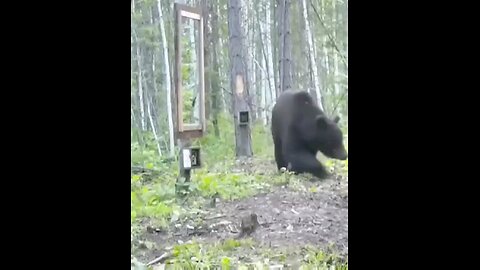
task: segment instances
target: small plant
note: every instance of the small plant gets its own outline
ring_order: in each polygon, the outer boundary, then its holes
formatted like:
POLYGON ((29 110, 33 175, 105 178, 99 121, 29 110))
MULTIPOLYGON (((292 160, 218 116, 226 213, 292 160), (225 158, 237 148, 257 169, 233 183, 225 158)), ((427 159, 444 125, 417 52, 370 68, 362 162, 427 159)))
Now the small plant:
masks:
POLYGON ((311 269, 312 266, 316 269, 328 270, 332 269, 337 270, 348 270, 348 263, 344 262, 331 248, 326 251, 307 246, 304 249, 305 254, 304 255, 304 263, 302 267, 307 267, 301 269, 311 269))
POLYGON ((239 241, 232 239, 226 239, 220 246, 220 248, 225 251, 230 251, 241 246, 241 243, 239 241))
POLYGON ((231 262, 230 258, 226 257, 223 257, 221 261, 221 265, 222 269, 228 270, 231 269, 231 262))
MULTIPOLYGON (((261 166, 258 173, 243 165, 246 169, 239 170, 234 155, 235 144, 232 117, 228 115, 219 115, 218 122, 220 133, 218 137, 214 136, 211 122, 208 129, 212 131, 201 138, 193 141, 193 144, 200 146, 203 164, 201 168, 194 170, 189 187, 189 196, 182 199, 176 197, 175 186, 178 170, 178 162, 173 161, 167 162, 165 157, 159 157, 155 142, 149 132, 135 133, 134 136, 143 136, 143 145, 132 141, 132 165, 144 168, 141 173, 131 174, 131 198, 132 250, 143 244, 135 238, 145 230, 145 220, 152 228, 167 228, 181 219, 193 209, 203 208, 214 196, 226 200, 245 198, 279 185, 286 186, 295 190, 314 193, 319 191, 316 186, 304 186, 312 177, 293 174, 285 170, 281 173, 277 172, 274 164, 265 162, 273 161, 273 145, 269 128, 259 124, 252 125, 252 139, 255 158, 266 164, 267 172, 261 166), (149 172, 156 171, 155 175, 149 172)), ((279 254, 276 250, 259 249, 251 239, 230 239, 210 244, 189 243, 173 246, 173 258, 168 260, 166 269, 245 269, 244 265, 236 261, 236 253, 246 250, 256 249, 255 259, 247 264, 247 268, 254 266, 258 269, 268 269, 268 265, 285 261, 289 254, 279 254)), ((303 269, 331 269, 348 270, 348 265, 331 253, 312 248, 303 251, 303 269)), ((323 159, 325 166, 337 174, 348 175, 348 160, 342 161, 323 159)), ((146 266, 132 260, 132 268, 134 263, 137 270, 146 266)), ((204 222, 199 219, 198 224, 204 222)))

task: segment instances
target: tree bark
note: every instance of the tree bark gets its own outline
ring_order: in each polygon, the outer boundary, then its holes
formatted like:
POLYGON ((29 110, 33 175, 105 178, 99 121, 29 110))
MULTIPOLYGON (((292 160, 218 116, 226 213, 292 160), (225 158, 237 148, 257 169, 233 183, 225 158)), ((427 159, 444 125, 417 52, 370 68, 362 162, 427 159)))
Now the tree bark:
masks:
POLYGON ((270 1, 272 0, 267 0, 265 5, 266 13, 265 31, 266 31, 266 42, 264 42, 266 48, 266 52, 267 57, 266 62, 268 74, 268 80, 270 95, 270 101, 268 111, 271 112, 272 107, 277 98, 277 91, 275 79, 274 64, 273 60, 272 47, 272 34, 270 20, 271 22, 271 8, 270 1))
POLYGON ((162 8, 161 4, 161 0, 158 0, 157 5, 159 16, 159 20, 161 36, 163 47, 163 54, 165 69, 166 94, 167 102, 167 112, 168 124, 169 146, 169 154, 172 158, 175 154, 175 148, 174 129, 172 107, 172 103, 171 78, 169 62, 168 47, 165 30, 165 25, 164 25, 162 8))
POLYGON ((280 86, 280 91, 282 92, 288 90, 292 88, 292 72, 291 68, 292 56, 291 37, 290 24, 290 12, 291 0, 278 0, 279 4, 279 12, 280 20, 281 24, 278 30, 279 34, 279 47, 280 53, 279 66, 280 70, 279 74, 280 86))
POLYGON ((251 115, 247 100, 249 96, 248 82, 246 84, 246 71, 244 50, 242 40, 243 33, 240 22, 240 10, 241 8, 239 0, 229 0, 228 20, 229 38, 229 46, 231 69, 231 88, 234 98, 233 104, 236 146, 236 156, 252 156, 251 134, 250 125, 239 125, 239 119, 238 115, 240 111, 247 111, 251 115))
POLYGON ((220 75, 219 64, 217 56, 219 51, 217 45, 219 44, 218 13, 211 11, 216 10, 216 6, 218 6, 218 0, 216 0, 214 5, 211 0, 210 3, 209 8, 211 16, 212 35, 211 33, 212 42, 211 44, 213 53, 212 54, 212 62, 211 87, 211 92, 213 120, 214 133, 217 139, 220 135, 218 124, 218 117, 220 110, 221 101, 222 95, 221 97, 220 79, 220 75))
MULTIPOLYGON (((139 97, 140 118, 141 126, 141 130, 144 131, 146 130, 145 112, 144 109, 143 88, 142 80, 143 82, 142 73, 142 65, 141 58, 140 45, 139 41, 138 36, 135 30, 133 32, 136 44, 136 50, 137 68, 138 66, 137 73, 137 82, 139 97)), ((132 11, 134 14, 135 10, 135 4, 133 1, 132 7, 132 11)))
POLYGON ((313 84, 317 101, 317 103, 322 110, 324 110, 322 100, 322 92, 321 94, 319 79, 317 67, 315 61, 316 57, 314 49, 313 38, 310 28, 308 17, 308 11, 307 7, 306 0, 302 0, 303 18, 304 18, 306 35, 307 42, 308 52, 309 65, 311 74, 310 78, 313 79, 313 84))

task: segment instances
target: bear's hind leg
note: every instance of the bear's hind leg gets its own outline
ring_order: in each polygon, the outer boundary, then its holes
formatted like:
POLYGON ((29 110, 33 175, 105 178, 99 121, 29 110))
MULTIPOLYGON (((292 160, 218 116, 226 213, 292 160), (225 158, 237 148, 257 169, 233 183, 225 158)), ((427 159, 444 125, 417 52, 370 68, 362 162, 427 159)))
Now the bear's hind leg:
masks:
POLYGON ((284 159, 283 154, 281 141, 277 139, 274 143, 275 149, 274 147, 275 158, 278 170, 279 170, 283 167, 286 167, 287 165, 284 159))
POLYGON ((328 178, 330 175, 322 164, 317 160, 315 156, 307 153, 295 154, 290 160, 289 165, 292 171, 299 173, 310 173, 315 176, 321 179, 328 178))

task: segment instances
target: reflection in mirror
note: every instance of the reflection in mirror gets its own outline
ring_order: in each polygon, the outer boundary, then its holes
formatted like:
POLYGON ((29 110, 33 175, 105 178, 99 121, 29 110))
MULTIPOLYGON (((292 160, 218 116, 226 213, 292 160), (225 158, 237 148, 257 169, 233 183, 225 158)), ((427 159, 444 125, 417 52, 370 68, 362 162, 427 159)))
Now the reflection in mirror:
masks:
POLYGON ((200 115, 200 93, 201 89, 200 86, 199 53, 200 21, 182 16, 181 21, 183 28, 180 35, 181 49, 181 66, 183 111, 183 123, 187 126, 193 125, 198 126, 201 124, 200 115))

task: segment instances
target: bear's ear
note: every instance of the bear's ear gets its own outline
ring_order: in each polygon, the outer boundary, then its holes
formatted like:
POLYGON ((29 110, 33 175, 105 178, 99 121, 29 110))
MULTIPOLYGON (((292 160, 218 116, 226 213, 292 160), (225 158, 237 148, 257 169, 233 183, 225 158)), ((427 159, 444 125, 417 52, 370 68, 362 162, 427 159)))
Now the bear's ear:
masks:
POLYGON ((333 121, 334 121, 337 125, 340 120, 340 117, 337 115, 335 116, 333 121))
POLYGON ((327 123, 328 119, 324 116, 322 115, 318 115, 316 118, 316 122, 317 126, 323 128, 327 126, 328 122, 327 123))

